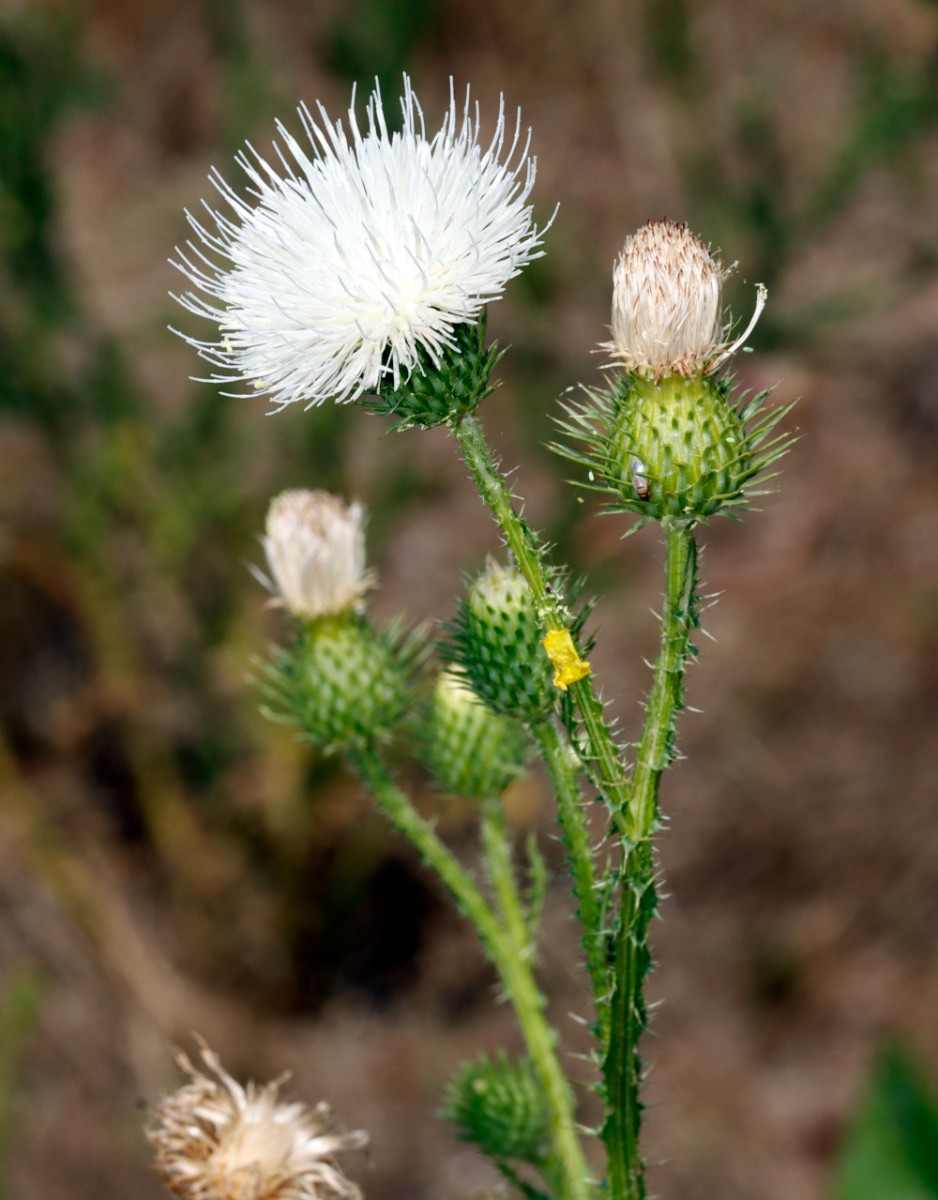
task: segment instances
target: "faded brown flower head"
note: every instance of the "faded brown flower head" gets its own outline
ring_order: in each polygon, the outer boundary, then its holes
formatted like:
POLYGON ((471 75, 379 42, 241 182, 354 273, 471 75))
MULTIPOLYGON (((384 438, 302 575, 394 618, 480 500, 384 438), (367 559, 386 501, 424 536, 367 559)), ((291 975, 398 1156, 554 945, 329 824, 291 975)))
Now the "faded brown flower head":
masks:
POLYGON ((747 340, 764 306, 766 290, 758 284, 755 314, 742 336, 731 343, 726 340, 731 328, 723 322, 722 285, 728 273, 687 226, 666 220, 647 223, 627 239, 613 269, 612 342, 605 345, 629 371, 653 379, 676 374, 686 376, 714 371, 747 340))
POLYGON ((364 510, 360 503, 345 504, 339 497, 327 492, 297 489, 283 492, 272 501, 268 511, 263 542, 274 588, 280 603, 296 616, 310 619, 342 613, 356 607, 373 580, 365 565, 364 510))
POLYGON ((186 1200, 361 1200, 358 1187, 346 1178, 332 1158, 337 1152, 364 1147, 368 1140, 365 1132, 333 1133, 330 1112, 324 1104, 312 1111, 300 1103, 284 1103, 277 1099, 282 1079, 260 1087, 250 1082, 244 1088, 224 1071, 216 1054, 202 1043, 199 1055, 208 1073, 198 1070, 181 1051, 175 1057, 190 1080, 158 1105, 148 1137, 156 1151, 156 1169, 167 1189, 186 1200))

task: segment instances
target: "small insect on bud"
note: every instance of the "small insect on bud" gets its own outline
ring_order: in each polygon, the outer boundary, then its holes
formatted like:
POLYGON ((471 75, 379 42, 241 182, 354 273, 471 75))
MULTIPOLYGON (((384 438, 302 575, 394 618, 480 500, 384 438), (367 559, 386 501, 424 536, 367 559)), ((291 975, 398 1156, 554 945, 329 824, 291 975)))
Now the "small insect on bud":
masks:
POLYGON ((366 1146, 368 1138, 364 1132, 335 1133, 328 1108, 321 1104, 312 1111, 300 1103, 283 1103, 278 1096, 281 1080, 259 1087, 250 1082, 243 1087, 224 1071, 217 1056, 204 1043, 199 1050, 206 1072, 197 1069, 183 1053, 177 1053, 177 1061, 190 1080, 158 1105, 148 1137, 156 1151, 156 1170, 169 1191, 185 1200, 340 1200, 360 1200, 360 1189, 346 1178, 333 1159, 337 1153, 366 1146))
POLYGON ((265 536, 262 540, 272 578, 272 590, 277 593, 276 601, 298 617, 311 620, 356 609, 373 579, 365 568, 364 511, 359 503, 346 504, 338 497, 327 492, 298 489, 284 492, 274 499, 268 511, 265 536))
POLYGON ((631 475, 632 485, 635 490, 636 496, 639 500, 647 500, 650 495, 649 483, 647 473, 648 467, 639 459, 633 459, 631 466, 631 475))
POLYGON ((612 342, 605 345, 630 373, 656 380, 669 375, 689 376, 701 372, 709 375, 745 342, 765 306, 765 289, 759 284, 755 314, 742 336, 731 343, 726 340, 730 328, 723 321, 722 286, 728 273, 687 226, 669 221, 655 221, 647 224, 627 239, 613 269, 612 342))

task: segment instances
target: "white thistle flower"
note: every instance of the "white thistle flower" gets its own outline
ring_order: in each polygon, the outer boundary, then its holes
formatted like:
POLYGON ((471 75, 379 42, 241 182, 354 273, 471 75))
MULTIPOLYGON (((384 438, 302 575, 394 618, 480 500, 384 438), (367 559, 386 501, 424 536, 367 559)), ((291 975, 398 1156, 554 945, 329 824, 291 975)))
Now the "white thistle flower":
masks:
POLYGON ((356 607, 372 581, 372 574, 366 569, 363 506, 357 502, 346 505, 340 498, 328 492, 297 489, 283 492, 272 501, 268 510, 265 535, 262 540, 272 580, 264 580, 277 595, 277 602, 300 618, 312 619, 346 612, 356 607))
POLYGON ((421 347, 435 364, 459 324, 472 321, 539 252, 544 230, 536 228, 528 198, 535 180, 536 159, 529 155, 530 131, 523 137, 519 112, 512 135, 507 128, 503 98, 491 143, 480 146, 478 109, 467 97, 460 112, 453 92, 440 130, 428 140, 421 107, 405 75, 401 132, 388 132, 377 87, 368 101, 364 132, 351 105, 347 129, 317 104, 319 122, 304 104, 298 111, 307 142, 301 144, 280 122, 273 166, 250 145, 235 158, 249 180, 249 199, 241 198, 214 168, 209 178, 232 213, 217 212, 204 202, 208 224, 186 213, 198 240, 177 251, 176 265, 198 290, 176 297, 187 309, 216 323, 221 334, 217 342, 185 337, 205 359, 220 369, 208 382, 245 382, 269 396, 277 409, 298 401, 309 407, 331 399, 347 403, 375 390, 386 379, 396 386, 416 364, 421 347))
POLYGON ((155 1125, 147 1134, 156 1151, 156 1169, 167 1189, 186 1200, 359 1200, 360 1192, 332 1160, 337 1152, 364 1147, 368 1140, 365 1132, 334 1133, 328 1107, 320 1104, 313 1112, 301 1103, 280 1103, 278 1093, 282 1079, 259 1088, 251 1082, 244 1088, 224 1071, 217 1056, 202 1043, 199 1056, 210 1074, 198 1070, 183 1053, 177 1052, 177 1061, 190 1080, 160 1103, 155 1112, 155 1125))
POLYGON ((712 373, 744 344, 763 311, 767 294, 764 285, 758 284, 755 312, 743 335, 734 341, 727 341, 731 326, 723 324, 722 285, 729 272, 683 224, 657 220, 647 224, 627 239, 613 270, 612 342, 604 345, 630 371, 654 379, 673 374, 689 376, 698 372, 712 373))

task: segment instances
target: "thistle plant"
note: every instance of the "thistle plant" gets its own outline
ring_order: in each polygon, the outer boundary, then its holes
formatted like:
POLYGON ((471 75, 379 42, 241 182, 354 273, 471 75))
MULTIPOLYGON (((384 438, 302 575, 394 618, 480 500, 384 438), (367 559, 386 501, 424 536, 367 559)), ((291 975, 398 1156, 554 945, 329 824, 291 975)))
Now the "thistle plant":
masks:
POLYGON ((640 1142, 644 986, 650 966, 649 927, 657 908, 654 837, 661 824, 661 776, 676 756, 676 720, 684 704, 683 677, 701 615, 696 530, 717 514, 736 516, 762 491, 792 439, 778 429, 787 409, 767 409, 768 394, 738 395, 727 369, 757 322, 767 296, 759 285, 752 318, 738 335, 723 311, 724 267, 684 225, 651 222, 628 239, 614 268, 611 331, 603 386, 586 387, 558 409, 556 451, 577 468, 579 486, 601 493, 605 508, 660 527, 666 549, 660 644, 641 727, 627 743, 607 717, 596 670, 600 651, 584 633, 588 611, 529 524, 486 437, 476 410, 493 390, 500 351, 486 340, 485 309, 543 248, 530 203, 536 165, 519 117, 511 126, 501 105, 491 141, 481 142, 478 110, 452 95, 440 129, 428 137, 422 109, 405 78, 399 132, 390 132, 376 90, 360 124, 353 105, 346 124, 300 108, 305 143, 280 126, 273 164, 249 147, 237 158, 248 184, 245 197, 216 171, 210 177, 228 211, 190 220, 196 239, 177 254, 177 264, 193 286, 181 303, 214 325, 210 339, 189 339, 217 371, 211 376, 268 396, 274 408, 353 402, 389 418, 394 428, 445 426, 500 530, 507 556, 487 564, 450 617, 434 666, 422 636, 371 622, 364 599, 374 580, 365 563, 362 507, 319 492, 288 492, 273 501, 264 540, 274 601, 289 611, 296 629, 260 672, 267 712, 294 725, 303 739, 344 759, 474 926, 518 1020, 525 1053, 478 1059, 457 1070, 444 1098, 443 1115, 494 1164, 513 1188, 537 1200, 637 1200, 646 1193, 640 1142), (541 758, 552 788, 591 993, 592 1078, 603 1116, 597 1128, 586 1129, 538 978, 539 921, 546 867, 534 840, 520 853, 505 821, 504 792, 533 756, 541 758), (440 790, 464 796, 477 811, 483 873, 478 876, 449 848, 396 779, 394 764, 403 753, 419 758, 440 790), (587 823, 585 795, 602 801, 602 836, 587 823))

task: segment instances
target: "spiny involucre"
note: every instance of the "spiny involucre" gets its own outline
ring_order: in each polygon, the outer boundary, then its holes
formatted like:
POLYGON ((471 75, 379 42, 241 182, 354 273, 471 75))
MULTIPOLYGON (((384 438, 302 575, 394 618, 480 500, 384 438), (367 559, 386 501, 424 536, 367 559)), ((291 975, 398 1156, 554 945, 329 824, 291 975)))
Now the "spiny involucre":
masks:
POLYGON ((472 322, 539 251, 544 230, 536 227, 528 200, 535 179, 536 161, 529 153, 530 133, 522 134, 519 113, 512 133, 501 101, 494 134, 487 147, 479 143, 479 112, 468 96, 460 107, 453 91, 440 129, 428 138, 421 106, 405 75, 401 101, 402 129, 389 131, 377 86, 369 99, 362 129, 352 101, 347 128, 317 105, 318 121, 305 104, 298 109, 306 141, 297 140, 280 122, 273 166, 249 144, 235 159, 249 180, 248 198, 243 198, 214 168, 209 178, 230 212, 219 212, 203 201, 208 219, 186 214, 197 238, 178 249, 175 264, 196 288, 176 297, 188 310, 215 323, 220 336, 208 341, 182 334, 217 369, 210 382, 243 383, 268 396, 277 410, 296 401, 308 407, 328 401, 351 402, 389 382, 397 387, 415 365, 422 348, 435 363, 459 324, 472 322))

